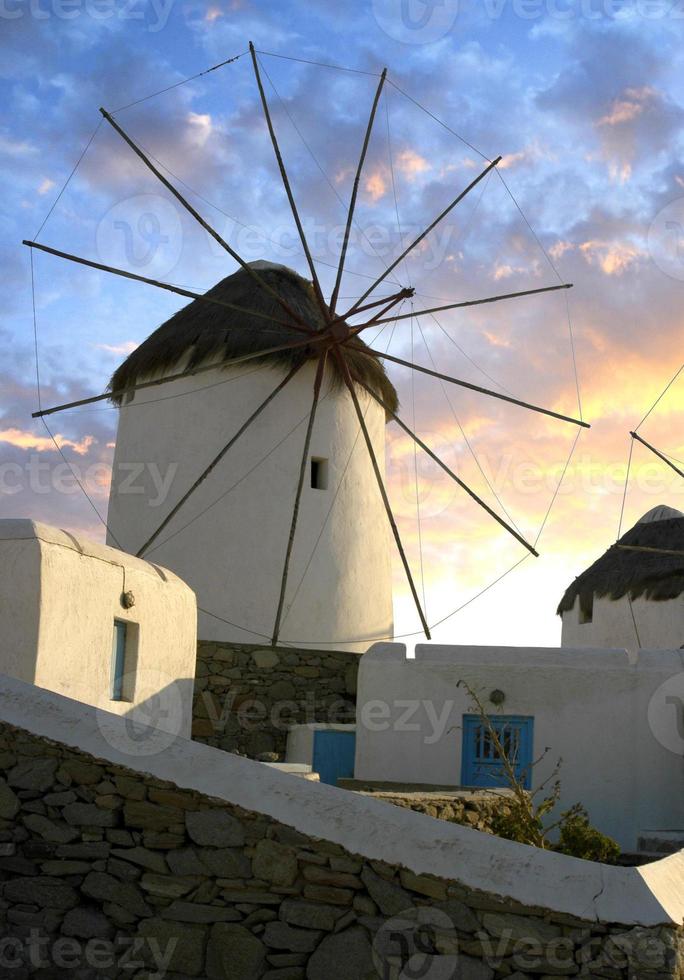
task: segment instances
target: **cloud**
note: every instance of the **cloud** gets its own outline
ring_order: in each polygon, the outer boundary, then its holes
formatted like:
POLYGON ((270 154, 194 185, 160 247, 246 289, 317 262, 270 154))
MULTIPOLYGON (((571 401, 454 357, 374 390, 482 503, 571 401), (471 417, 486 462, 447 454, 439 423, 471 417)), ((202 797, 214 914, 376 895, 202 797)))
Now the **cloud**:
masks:
MULTIPOLYGON (((39 436, 31 432, 15 428, 0 430, 0 442, 23 449, 30 449, 39 452, 54 452, 55 446, 50 437, 39 436)), ((69 447, 79 455, 83 456, 87 454, 96 441, 94 436, 88 435, 78 442, 69 439, 59 433, 55 433, 55 440, 59 448, 69 447)))
POLYGON ((388 189, 386 176, 386 172, 381 170, 376 170, 365 178, 364 188, 374 203, 385 195, 388 189))
POLYGON ((109 344, 96 344, 94 345, 97 349, 102 350, 115 355, 126 356, 133 352, 139 346, 139 342, 130 340, 120 344, 111 345, 109 344))

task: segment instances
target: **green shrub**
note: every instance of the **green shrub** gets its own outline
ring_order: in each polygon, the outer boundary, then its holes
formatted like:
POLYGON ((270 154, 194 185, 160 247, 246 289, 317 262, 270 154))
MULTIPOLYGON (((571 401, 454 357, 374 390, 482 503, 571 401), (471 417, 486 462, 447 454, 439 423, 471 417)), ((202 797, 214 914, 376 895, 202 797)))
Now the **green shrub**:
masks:
POLYGON ((620 854, 620 848, 614 840, 590 825, 588 813, 583 809, 568 816, 560 822, 559 842, 554 849, 562 853, 587 860, 605 863, 615 863, 620 854))

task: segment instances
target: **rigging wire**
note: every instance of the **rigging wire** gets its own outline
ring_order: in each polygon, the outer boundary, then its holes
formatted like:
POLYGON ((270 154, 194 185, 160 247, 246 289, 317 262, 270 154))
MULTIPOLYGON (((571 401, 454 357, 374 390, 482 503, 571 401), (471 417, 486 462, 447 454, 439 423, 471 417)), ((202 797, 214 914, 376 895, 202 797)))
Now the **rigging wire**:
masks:
POLYGON ((490 159, 476 147, 449 126, 424 105, 405 91, 388 76, 387 81, 391 85, 406 98, 408 99, 440 125, 465 145, 479 155, 486 162, 491 163, 490 159))
POLYGON ((47 213, 34 237, 34 241, 37 241, 44 227, 76 172, 97 134, 104 120, 101 118, 93 131, 71 171, 47 213))
MULTIPOLYGON (((44 417, 40 418, 55 448, 70 472, 73 478, 83 493, 92 509, 105 528, 110 538, 120 548, 120 544, 112 533, 106 521, 103 517, 81 481, 66 457, 54 434, 49 427, 44 417)), ((33 259, 33 251, 31 248, 31 284, 34 342, 36 358, 36 373, 37 399, 40 407, 42 402, 40 372, 38 354, 38 338, 35 293, 35 281, 33 259)))
POLYGON ((634 446, 634 439, 630 438, 630 446, 622 499, 617 536, 617 540, 620 538, 624 515, 627 494, 634 446))
MULTIPOLYGON (((92 409, 78 409, 61 412, 62 416, 77 415, 87 415, 102 412, 117 411, 121 408, 128 410, 179 398, 245 379, 253 375, 270 369, 269 363, 265 363, 260 367, 255 368, 248 372, 235 377, 228 377, 204 386, 173 394, 149 399, 145 401, 133 401, 122 406, 116 405, 111 405, 104 408, 92 409)), ((217 370, 221 368, 221 364, 217 364, 217 370)))
MULTIPOLYGON (((633 431, 635 434, 648 418, 684 370, 684 365, 683 363, 661 392, 633 431)), ((620 538, 628 490, 630 471, 635 439, 631 437, 629 454, 622 499, 617 538, 620 538)), ((682 463, 682 461, 666 453, 661 454, 676 462, 682 463)))
MULTIPOLYGON (((499 169, 495 167, 497 175, 528 229, 560 284, 564 282, 560 274, 548 251, 544 246, 522 208, 499 169)), ((582 404, 574 338, 569 299, 566 292, 565 298, 569 339, 580 420, 583 420, 582 411, 582 404)))
MULTIPOLYGON (((261 65, 263 71, 283 109, 306 149, 321 174, 343 208, 347 207, 314 153, 292 116, 285 102, 278 91, 269 74, 265 67, 261 65)), ((354 219, 353 226, 364 238, 387 271, 387 264, 382 258, 373 244, 364 231, 358 224, 354 219)), ((389 277, 396 285, 401 285, 400 281, 391 273, 389 277)))
POLYGON ((116 109, 111 111, 112 115, 120 112, 149 100, 199 78, 236 61, 248 53, 248 51, 244 51, 239 54, 223 61, 215 65, 148 95, 140 98, 116 109))
MULTIPOLYGON (((427 613, 423 548, 423 543, 418 472, 417 442, 413 441, 415 499, 416 503, 416 520, 418 539, 418 546, 422 599, 426 617, 427 613)), ((395 214, 400 248, 404 250, 402 227, 400 218, 396 185, 390 126, 389 93, 385 94, 385 108, 388 156, 395 214)), ((416 432, 415 379, 415 372, 411 372, 412 431, 416 432)), ((412 300, 411 305, 410 331, 411 361, 414 362, 414 305, 412 300)), ((407 256, 404 256, 403 263, 407 284, 412 285, 407 256)))
MULTIPOLYGON (((414 472, 417 526, 418 538, 421 582, 423 605, 427 615, 427 606, 425 590, 425 584, 422 531, 419 482, 418 477, 418 460, 417 453, 418 447, 416 442, 413 439, 414 472)), ((416 432, 415 377, 415 372, 411 372, 412 429, 416 432)), ((410 323, 411 360, 414 360, 414 323, 412 316, 410 323)))
POLYGON ((636 433, 659 403, 677 379, 684 369, 684 365, 683 363, 661 393, 656 399, 634 430, 636 433))
POLYGON ((569 300, 566 289, 565 296, 568 330, 569 334, 572 360, 578 407, 580 421, 583 421, 583 417, 582 402, 577 365, 573 326, 572 325, 569 300))
POLYGON ((562 284, 563 280, 551 257, 545 248, 519 203, 513 194, 507 182, 501 173, 499 168, 495 168, 497 175, 507 192, 510 198, 536 242, 549 265, 555 275, 562 284))
POLYGON ((280 54, 257 49, 256 53, 262 55, 289 61, 295 62, 342 71, 376 77, 380 77, 381 73, 368 71, 355 68, 327 63, 280 54))
POLYGON ((559 479, 544 517, 534 542, 534 546, 536 547, 543 532, 553 507, 570 464, 580 437, 582 430, 578 429, 559 479))
MULTIPOLYGON (((439 379, 441 388, 450 410, 468 449, 479 471, 500 507, 503 512, 516 530, 521 533, 520 529, 499 496, 487 475, 463 427, 457 414, 443 380, 439 379)), ((417 315, 416 322, 429 358, 434 370, 436 370, 436 365, 422 328, 419 317, 417 315)))

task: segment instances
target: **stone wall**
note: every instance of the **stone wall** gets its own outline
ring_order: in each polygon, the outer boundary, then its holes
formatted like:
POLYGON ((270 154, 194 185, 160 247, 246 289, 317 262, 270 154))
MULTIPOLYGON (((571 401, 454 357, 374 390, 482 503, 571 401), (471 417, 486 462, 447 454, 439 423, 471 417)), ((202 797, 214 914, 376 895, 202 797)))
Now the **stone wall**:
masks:
POLYGON ((284 758, 289 724, 315 722, 347 723, 355 721, 355 700, 359 655, 354 653, 305 650, 219 643, 200 641, 198 647, 193 714, 193 739, 254 758, 267 753, 284 758))
POLYGON ((666 925, 653 928, 615 926, 520 906, 468 889, 458 883, 359 856, 336 844, 312 838, 270 818, 83 753, 2 722, 0 732, 0 956, 2 977, 114 977, 229 980, 366 980, 398 976, 398 964, 411 957, 408 975, 492 980, 502 977, 524 980, 562 976, 642 980, 682 979, 682 932, 666 925))
MULTIPOLYGON (((401 792, 356 790, 356 791, 391 804, 403 807, 428 816, 470 827, 482 832, 492 833, 492 822, 495 816, 502 814, 506 815, 510 812, 509 803, 511 792, 504 790, 474 792, 466 790, 446 793, 434 792, 401 792)), ((353 782, 343 780, 342 784, 353 782)))

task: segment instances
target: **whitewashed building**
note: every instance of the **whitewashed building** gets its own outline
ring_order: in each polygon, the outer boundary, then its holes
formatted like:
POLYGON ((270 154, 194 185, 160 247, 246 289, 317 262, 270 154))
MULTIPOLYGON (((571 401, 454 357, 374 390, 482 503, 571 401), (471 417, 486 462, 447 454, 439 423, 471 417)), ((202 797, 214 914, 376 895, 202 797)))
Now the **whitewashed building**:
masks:
POLYGON ((59 529, 26 519, 0 519, 0 673, 117 714, 132 715, 163 694, 166 707, 172 710, 174 733, 190 737, 196 654, 196 600, 190 588, 167 569, 59 529))
MULTIPOLYGON (((217 464, 143 555, 176 571, 198 594, 200 639, 260 643, 272 636, 319 353, 317 344, 277 353, 227 367, 226 360, 302 339, 302 334, 268 320, 285 315, 276 301, 256 287, 248 273, 242 269, 207 292, 207 297, 254 311, 254 317, 196 299, 172 317, 135 350, 114 375, 111 386, 120 409, 108 522, 112 541, 136 555, 198 477, 295 364, 303 366, 217 464), (130 385, 213 364, 214 369, 125 395, 130 385), (160 498, 158 482, 167 480, 167 492, 160 498), (137 492, 131 491, 132 470, 136 470, 137 492)), ((393 636, 389 526, 351 398, 329 358, 314 426, 291 561, 279 640, 284 644, 365 651, 374 640, 393 636)), ((285 267, 256 263, 258 272, 315 331, 323 325, 308 282, 285 267)), ((344 348, 351 377, 368 383, 387 403, 396 404, 396 394, 376 356, 344 348)), ((386 412, 358 385, 358 396, 380 468, 384 469, 386 412)))
POLYGON ((567 647, 677 649, 684 647, 684 513, 661 504, 649 511, 628 531, 568 587, 558 607, 562 620, 562 645, 567 647))
POLYGON ((592 824, 615 839, 627 853, 636 851, 640 840, 684 837, 684 728, 680 721, 684 696, 684 669, 680 651, 547 648, 518 648, 416 645, 415 658, 408 658, 403 644, 378 644, 361 659, 358 682, 355 779, 364 781, 446 787, 507 787, 507 780, 468 689, 474 690, 513 758, 518 775, 531 790, 549 779, 560 758, 561 797, 556 814, 578 802, 587 808, 592 824))

